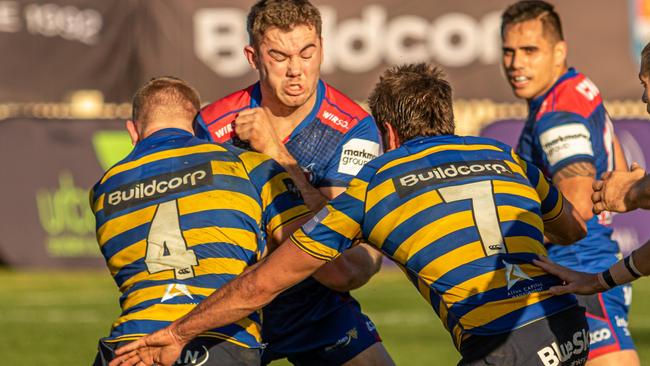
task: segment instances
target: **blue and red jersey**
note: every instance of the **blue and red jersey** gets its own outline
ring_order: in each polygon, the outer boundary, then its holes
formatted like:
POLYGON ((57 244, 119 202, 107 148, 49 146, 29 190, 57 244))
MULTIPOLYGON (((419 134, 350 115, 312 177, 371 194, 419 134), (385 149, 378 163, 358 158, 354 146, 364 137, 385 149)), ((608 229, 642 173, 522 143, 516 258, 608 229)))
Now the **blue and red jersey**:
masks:
MULTIPOLYGON (((367 161, 371 160, 382 152, 380 135, 373 119, 364 109, 340 92, 322 81, 318 81, 317 100, 312 112, 299 124, 283 143, 302 168, 312 185, 316 187, 345 187, 367 161)), ((246 145, 238 139, 231 126, 240 111, 261 106, 261 95, 259 82, 247 87, 211 104, 203 109, 197 118, 197 136, 221 143, 231 143, 241 146, 246 145)))
MULTIPOLYGON (((605 172, 613 170, 615 161, 613 143, 614 132, 611 120, 604 106, 600 92, 591 80, 571 67, 553 86, 547 93, 529 102, 529 114, 519 140, 517 152, 520 156, 536 165, 550 178, 561 169, 570 164, 580 162, 589 162, 595 166, 597 179, 605 172)), ((617 261, 619 250, 618 244, 611 239, 612 230, 609 226, 610 215, 595 216, 587 222, 588 234, 586 238, 570 246, 550 245, 548 254, 555 260, 562 264, 578 270, 601 271, 617 261)))
MULTIPOLYGON (((352 178, 359 172, 363 165, 382 153, 380 134, 372 116, 352 100, 323 81, 318 82, 316 102, 311 112, 294 130, 283 143, 301 167, 313 187, 346 187, 352 178)), ((336 292, 309 278, 283 293, 264 309, 263 339, 267 342, 272 343, 276 352, 298 352, 318 347, 320 344, 303 344, 301 330, 308 329, 314 323, 354 300, 349 294, 336 292)), ((259 82, 244 89, 231 94, 205 107, 198 116, 196 122, 197 136, 221 143, 232 143, 239 146, 246 146, 234 133, 232 125, 239 112, 246 109, 260 107, 262 99, 259 82)))

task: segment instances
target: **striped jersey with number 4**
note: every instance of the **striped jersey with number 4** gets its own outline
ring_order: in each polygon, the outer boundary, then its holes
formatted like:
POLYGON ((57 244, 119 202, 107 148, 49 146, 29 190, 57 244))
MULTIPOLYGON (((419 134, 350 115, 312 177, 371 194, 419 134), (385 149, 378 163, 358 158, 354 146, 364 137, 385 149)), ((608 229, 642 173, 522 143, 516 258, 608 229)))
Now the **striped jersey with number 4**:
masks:
MULTIPOLYGON (((287 173, 268 157, 252 152, 205 142, 184 131, 173 129, 164 129, 139 142, 129 156, 107 171, 91 192, 91 205, 96 218, 97 239, 110 271, 122 294, 120 301, 122 313, 114 323, 108 341, 130 340, 160 329, 187 313, 203 299, 238 275, 248 266, 258 261, 264 252, 267 237, 283 226, 309 213, 299 196, 289 190, 290 179, 287 173)), ((223 339, 244 347, 260 347, 260 315, 254 313, 234 324, 207 332, 201 336, 223 339)))

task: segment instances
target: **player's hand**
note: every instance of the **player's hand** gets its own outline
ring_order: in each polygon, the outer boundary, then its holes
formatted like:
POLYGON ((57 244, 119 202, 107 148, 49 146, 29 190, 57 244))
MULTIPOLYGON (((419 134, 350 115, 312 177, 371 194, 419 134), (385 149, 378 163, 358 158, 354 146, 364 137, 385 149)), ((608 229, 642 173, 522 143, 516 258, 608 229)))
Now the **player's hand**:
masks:
POLYGON ((150 365, 171 366, 176 362, 185 344, 179 337, 175 335, 170 327, 167 327, 137 340, 117 349, 116 352, 117 357, 110 362, 109 366, 137 366, 150 365))
POLYGON ((637 203, 629 197, 630 190, 636 182, 645 176, 645 170, 640 167, 637 163, 633 163, 630 168, 630 171, 611 171, 604 174, 601 179, 593 183, 593 187, 594 193, 592 194, 593 208, 594 213, 598 214, 604 211, 621 212, 625 212, 633 210, 637 208, 637 203))
POLYGON ((581 295, 590 295, 605 290, 598 281, 597 274, 589 274, 575 271, 552 262, 548 257, 540 256, 540 260, 534 259, 533 263, 547 272, 560 278, 565 283, 560 286, 554 286, 549 289, 550 292, 555 295, 560 295, 568 293, 573 293, 581 295))
POLYGON ((234 122, 233 126, 235 132, 240 139, 249 143, 255 151, 268 155, 277 160, 278 156, 283 150, 283 145, 272 126, 266 113, 262 108, 247 109, 239 113, 234 122))

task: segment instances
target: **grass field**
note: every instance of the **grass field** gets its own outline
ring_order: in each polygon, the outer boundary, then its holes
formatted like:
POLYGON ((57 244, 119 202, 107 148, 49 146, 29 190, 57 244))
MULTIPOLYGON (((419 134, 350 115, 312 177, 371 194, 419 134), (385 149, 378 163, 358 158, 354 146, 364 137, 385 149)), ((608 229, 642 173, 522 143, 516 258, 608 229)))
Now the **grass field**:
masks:
MULTIPOLYGON (((0 365, 90 365, 95 354, 97 339, 107 334, 111 323, 119 313, 117 303, 118 293, 107 272, 16 272, 0 269, 0 365)), ((355 294, 380 331, 386 346, 398 365, 455 365, 459 358, 448 335, 426 303, 397 270, 384 270, 366 286, 355 294)), ((634 302, 631 317, 631 327, 643 364, 650 364, 650 279, 643 279, 635 283, 634 302)), ((278 361, 274 366, 287 365, 278 361)))

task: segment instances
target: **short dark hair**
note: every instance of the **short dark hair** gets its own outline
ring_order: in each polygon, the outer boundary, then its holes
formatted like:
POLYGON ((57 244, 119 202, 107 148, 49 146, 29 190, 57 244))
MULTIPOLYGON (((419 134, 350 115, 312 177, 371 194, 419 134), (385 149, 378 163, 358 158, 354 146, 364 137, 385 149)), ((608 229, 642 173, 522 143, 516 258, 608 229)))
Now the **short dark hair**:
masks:
POLYGON ((432 136, 450 134, 454 133, 454 120, 451 85, 444 79, 444 74, 442 70, 429 64, 420 63, 391 67, 382 74, 369 99, 369 106, 382 134, 387 134, 383 123, 388 123, 394 128, 400 140, 404 142, 418 136, 432 136))
POLYGON ((289 31, 298 25, 305 25, 315 28, 317 35, 321 37, 322 23, 321 16, 319 10, 307 0, 261 0, 252 6, 247 17, 247 29, 249 36, 249 44, 257 46, 267 30, 272 27, 276 27, 284 31, 289 31))
POLYGON ((177 113, 185 114, 193 119, 201 106, 199 94, 196 90, 184 81, 179 78, 168 76, 153 78, 143 85, 135 94, 132 101, 132 120, 147 123, 158 108, 172 109, 177 113))
POLYGON ((501 34, 503 40, 506 28, 511 25, 520 23, 531 20, 538 19, 542 22, 543 31, 553 42, 563 41, 564 39, 560 18, 553 5, 541 0, 528 0, 517 2, 511 5, 502 13, 501 34))
POLYGON ((641 53, 641 74, 644 76, 650 76, 650 43, 648 43, 643 49, 641 53))

